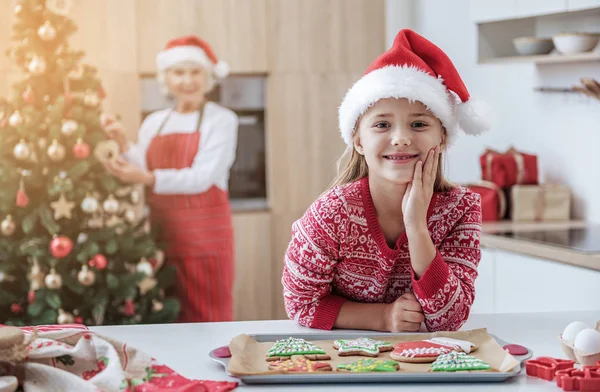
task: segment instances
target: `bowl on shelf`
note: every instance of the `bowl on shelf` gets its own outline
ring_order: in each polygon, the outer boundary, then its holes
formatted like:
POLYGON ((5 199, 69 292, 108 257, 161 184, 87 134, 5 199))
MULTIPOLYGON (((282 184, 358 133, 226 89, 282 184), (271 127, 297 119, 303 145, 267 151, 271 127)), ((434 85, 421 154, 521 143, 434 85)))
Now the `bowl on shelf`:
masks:
POLYGON ((550 53, 554 48, 554 44, 552 38, 534 37, 519 37, 512 40, 516 51, 520 55, 526 56, 533 55, 541 55, 550 53))
POLYGON ((571 54, 588 52, 594 49, 600 38, 600 33, 583 33, 574 32, 570 33, 561 33, 553 36, 552 40, 558 52, 562 54, 571 54))

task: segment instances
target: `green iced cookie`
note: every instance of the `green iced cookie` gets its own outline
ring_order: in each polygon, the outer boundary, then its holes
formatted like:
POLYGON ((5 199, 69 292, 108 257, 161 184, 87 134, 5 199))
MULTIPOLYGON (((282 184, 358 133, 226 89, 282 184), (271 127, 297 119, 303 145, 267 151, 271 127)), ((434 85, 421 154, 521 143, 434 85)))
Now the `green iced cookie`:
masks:
POLYGON ((491 369, 490 365, 476 357, 470 356, 462 352, 451 352, 451 353, 440 355, 431 365, 430 369, 435 372, 438 371, 452 372, 459 371, 464 371, 487 370, 491 369))
POLYGON ((290 357, 294 355, 324 355, 327 353, 322 349, 313 344, 302 339, 289 337, 291 338, 284 339, 277 341, 269 351, 266 357, 290 357))
POLYGON ((397 362, 389 360, 367 359, 361 359, 356 361, 348 363, 339 364, 337 367, 339 370, 343 370, 353 372, 394 372, 399 369, 399 365, 397 362))

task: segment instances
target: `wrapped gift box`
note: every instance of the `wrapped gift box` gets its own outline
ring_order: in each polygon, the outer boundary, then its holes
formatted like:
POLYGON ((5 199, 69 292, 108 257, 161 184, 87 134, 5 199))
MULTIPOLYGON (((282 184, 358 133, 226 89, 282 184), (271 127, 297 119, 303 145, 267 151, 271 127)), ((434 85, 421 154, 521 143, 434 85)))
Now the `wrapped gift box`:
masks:
POLYGON ((510 193, 510 216, 512 221, 564 221, 570 219, 571 201, 571 194, 570 190, 567 186, 559 184, 545 184, 543 185, 516 185, 511 188, 510 193))
POLYGON ((480 157, 480 162, 483 180, 492 182, 502 188, 510 187, 514 185, 523 184, 523 185, 532 184, 538 184, 538 167, 537 156, 520 152, 511 147, 508 151, 502 153, 489 149, 484 152, 480 157))
POLYGON ((480 182, 466 184, 466 187, 481 195, 482 222, 498 221, 504 219, 506 215, 507 207, 506 195, 501 188, 491 182, 485 181, 478 181, 480 182))

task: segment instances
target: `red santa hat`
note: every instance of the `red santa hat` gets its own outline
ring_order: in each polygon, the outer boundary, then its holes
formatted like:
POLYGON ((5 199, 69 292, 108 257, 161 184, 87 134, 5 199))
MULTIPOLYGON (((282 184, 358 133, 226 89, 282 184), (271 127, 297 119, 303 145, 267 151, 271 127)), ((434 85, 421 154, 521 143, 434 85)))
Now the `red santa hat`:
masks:
POLYGON ((345 96, 339 109, 339 124, 341 135, 347 145, 352 145, 352 138, 358 118, 372 105, 381 99, 390 98, 405 98, 423 103, 443 124, 447 132, 448 144, 456 137, 459 130, 472 135, 483 133, 490 128, 490 123, 485 105, 471 98, 467 89, 450 59, 440 48, 410 29, 403 29, 397 35, 391 48, 376 59, 357 82, 352 86, 345 96))
POLYGON ((229 74, 229 67, 227 63, 221 60, 218 60, 211 47, 207 42, 196 36, 184 36, 172 40, 168 42, 164 50, 158 53, 157 58, 157 68, 159 72, 163 72, 168 68, 176 64, 187 61, 197 63, 211 70, 214 76, 218 79, 223 79, 229 74))

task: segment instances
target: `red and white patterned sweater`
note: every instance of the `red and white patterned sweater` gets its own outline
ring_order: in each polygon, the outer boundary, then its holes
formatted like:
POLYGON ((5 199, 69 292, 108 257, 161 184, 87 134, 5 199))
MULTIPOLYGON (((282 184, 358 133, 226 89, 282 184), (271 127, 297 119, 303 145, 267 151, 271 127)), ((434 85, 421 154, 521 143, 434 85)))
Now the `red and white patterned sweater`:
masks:
POLYGON ((379 224, 369 190, 368 177, 356 182, 333 188, 313 203, 304 216, 293 224, 291 241, 286 252, 282 281, 286 311, 289 318, 311 328, 332 329, 343 303, 347 300, 366 303, 391 303, 406 292, 414 292, 424 312, 426 328, 430 331, 457 331, 467 319, 474 299, 474 283, 480 258, 481 208, 480 195, 462 187, 458 187, 448 192, 434 193, 428 212, 428 228, 438 253, 420 279, 416 280, 411 265, 406 233, 399 238, 395 250, 389 247, 379 224))

